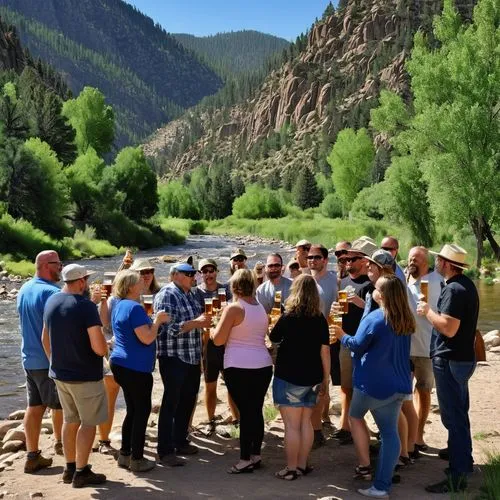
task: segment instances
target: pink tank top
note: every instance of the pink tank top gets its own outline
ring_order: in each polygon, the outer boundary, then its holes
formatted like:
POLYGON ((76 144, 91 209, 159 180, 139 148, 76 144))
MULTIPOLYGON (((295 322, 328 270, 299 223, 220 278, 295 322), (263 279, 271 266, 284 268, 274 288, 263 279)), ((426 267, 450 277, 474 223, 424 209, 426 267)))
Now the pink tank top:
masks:
POLYGON ((256 369, 266 367, 272 365, 272 359, 265 345, 265 337, 268 331, 268 319, 264 307, 260 304, 252 305, 242 300, 238 303, 243 307, 245 314, 243 321, 238 325, 232 328, 225 346, 224 363, 224 368, 231 368, 229 367, 256 369))

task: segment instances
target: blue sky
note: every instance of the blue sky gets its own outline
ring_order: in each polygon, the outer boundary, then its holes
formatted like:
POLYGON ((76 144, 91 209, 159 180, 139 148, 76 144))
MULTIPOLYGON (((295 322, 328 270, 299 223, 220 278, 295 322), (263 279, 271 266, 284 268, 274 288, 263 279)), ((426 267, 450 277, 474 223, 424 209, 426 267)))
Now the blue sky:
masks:
POLYGON ((252 29, 282 37, 288 40, 295 39, 301 32, 305 32, 311 25, 316 17, 320 18, 330 0, 125 0, 131 4, 163 26, 168 32, 177 33, 187 33, 199 36, 203 36, 226 31, 236 31, 244 29, 252 29))

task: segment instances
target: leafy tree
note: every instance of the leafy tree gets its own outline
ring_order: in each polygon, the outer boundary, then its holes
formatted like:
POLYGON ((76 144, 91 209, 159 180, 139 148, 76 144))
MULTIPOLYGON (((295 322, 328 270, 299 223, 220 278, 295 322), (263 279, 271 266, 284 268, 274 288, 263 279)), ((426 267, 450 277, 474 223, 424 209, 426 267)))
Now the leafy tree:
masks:
POLYGON ((107 203, 111 203, 112 208, 120 207, 123 213, 135 222, 152 216, 157 212, 158 204, 157 179, 145 157, 142 148, 126 147, 117 156, 114 164, 104 170, 103 176, 100 187, 107 203))
POLYGON ((29 127, 28 123, 22 111, 21 103, 18 98, 16 86, 13 82, 6 82, 0 95, 0 121, 3 125, 3 133, 5 137, 10 137, 18 139, 24 139, 28 137, 29 127))
POLYGON ((260 219, 261 218, 277 218, 285 215, 285 210, 281 203, 279 195, 277 192, 255 185, 249 185, 244 194, 235 200, 233 204, 233 215, 240 218, 260 219))
POLYGON ((158 189, 159 193, 159 210, 160 214, 166 217, 175 217, 193 219, 200 219, 200 212, 199 207, 192 195, 188 187, 184 185, 179 181, 171 181, 171 182, 159 185, 158 189))
POLYGON ((66 116, 73 127, 76 131, 76 145, 80 154, 85 153, 89 147, 93 148, 100 157, 110 151, 114 137, 114 115, 112 107, 105 104, 105 97, 99 90, 91 87, 85 87, 76 99, 72 99, 65 102, 63 106, 63 115, 66 116))
POLYGON ((369 178, 370 168, 375 154, 372 142, 365 128, 361 128, 358 132, 348 128, 343 130, 338 134, 337 139, 327 160, 332 168, 332 178, 336 193, 343 202, 344 210, 349 211, 358 193, 361 189, 369 184, 369 178))
POLYGON ((321 213, 326 217, 333 218, 337 218, 342 217, 342 202, 335 193, 330 193, 325 196, 320 206, 321 213))
POLYGON ((292 191, 292 197, 294 204, 303 209, 305 209, 318 206, 322 199, 322 196, 314 175, 310 168, 305 167, 300 170, 292 191))

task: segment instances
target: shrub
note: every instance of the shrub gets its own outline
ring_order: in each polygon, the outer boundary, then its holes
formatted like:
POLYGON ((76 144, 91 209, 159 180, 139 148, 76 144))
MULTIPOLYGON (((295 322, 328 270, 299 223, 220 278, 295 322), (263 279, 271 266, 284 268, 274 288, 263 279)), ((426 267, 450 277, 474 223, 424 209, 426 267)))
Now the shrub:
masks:
POLYGON ((285 213, 279 194, 269 189, 256 185, 250 185, 246 190, 244 194, 235 200, 233 204, 233 215, 237 217, 253 219, 282 217, 285 213))
POLYGON ((188 230, 189 230, 189 234, 194 235, 198 235, 203 234, 207 226, 207 222, 202 220, 198 220, 200 221, 189 221, 189 225, 188 230))
POLYGON ((322 214, 326 217, 331 218, 338 218, 342 217, 342 202, 335 193, 327 194, 320 206, 320 210, 322 214))
POLYGON ((116 255, 125 251, 123 248, 119 249, 107 241, 101 240, 95 238, 95 229, 86 225, 85 231, 77 230, 72 240, 75 247, 86 257, 92 256, 99 257, 107 257, 116 255))
POLYGON ((35 267, 34 263, 26 260, 22 260, 18 262, 11 261, 10 259, 13 258, 9 255, 1 257, 5 262, 4 269, 10 274, 15 275, 19 275, 23 277, 33 276, 35 272, 35 267))

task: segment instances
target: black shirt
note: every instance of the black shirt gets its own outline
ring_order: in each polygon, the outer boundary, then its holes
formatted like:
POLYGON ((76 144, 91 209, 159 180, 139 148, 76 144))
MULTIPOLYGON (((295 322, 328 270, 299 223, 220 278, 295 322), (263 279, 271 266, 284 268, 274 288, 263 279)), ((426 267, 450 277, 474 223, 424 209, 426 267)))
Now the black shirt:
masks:
POLYGON ((285 313, 280 318, 271 332, 270 341, 280 343, 274 372, 275 376, 292 384, 302 386, 313 386, 323 381, 323 371, 320 352, 322 345, 329 345, 329 333, 327 321, 323 315, 312 317, 305 317, 285 313))
MULTIPOLYGON (((342 327, 345 333, 349 335, 355 335, 360 322, 363 315, 364 309, 359 307, 352 303, 349 303, 348 308, 348 313, 342 316, 342 327)), ((355 288, 355 293, 364 300, 367 292, 373 291, 373 286, 367 275, 361 275, 356 278, 352 278, 349 276, 341 280, 340 290, 344 290, 348 286, 355 288)))
POLYGON ((460 324, 457 332, 455 336, 451 338, 446 337, 433 327, 431 342, 431 357, 441 357, 452 360, 459 361, 474 361, 475 357, 474 345, 479 309, 479 298, 477 290, 474 284, 467 276, 460 274, 449 279, 446 283, 441 292, 437 305, 438 312, 460 320, 460 324))

